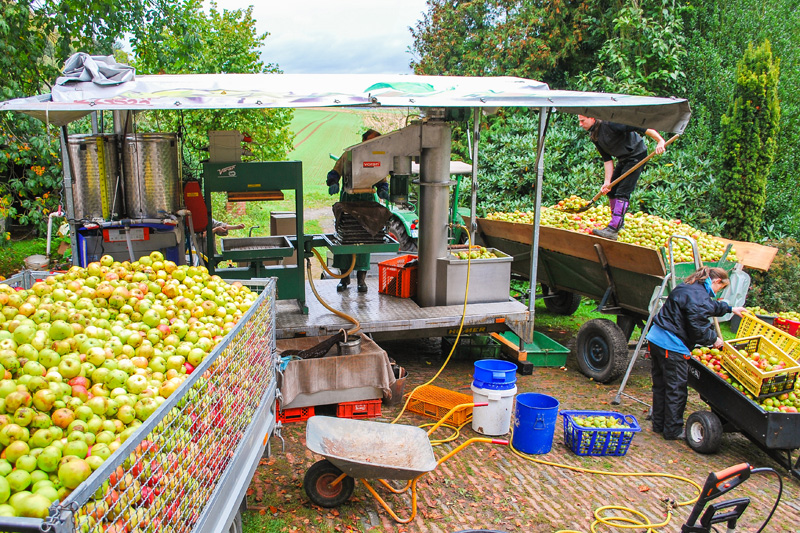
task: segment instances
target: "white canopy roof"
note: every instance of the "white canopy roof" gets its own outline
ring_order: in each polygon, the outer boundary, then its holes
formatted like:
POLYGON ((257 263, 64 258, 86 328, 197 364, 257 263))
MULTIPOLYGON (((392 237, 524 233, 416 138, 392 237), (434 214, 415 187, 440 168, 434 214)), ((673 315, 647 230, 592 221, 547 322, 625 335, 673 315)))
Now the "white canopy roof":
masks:
POLYGON ((357 74, 186 74, 182 75, 144 75, 118 85, 100 85, 90 81, 71 81, 54 87, 52 93, 0 102, 0 111, 19 111, 59 126, 98 110, 124 110, 284 108, 373 105, 387 107, 515 107, 554 108, 562 112, 577 114, 663 131, 682 133, 691 115, 686 99, 648 97, 614 94, 550 90, 546 84, 534 80, 512 77, 476 77, 357 74))

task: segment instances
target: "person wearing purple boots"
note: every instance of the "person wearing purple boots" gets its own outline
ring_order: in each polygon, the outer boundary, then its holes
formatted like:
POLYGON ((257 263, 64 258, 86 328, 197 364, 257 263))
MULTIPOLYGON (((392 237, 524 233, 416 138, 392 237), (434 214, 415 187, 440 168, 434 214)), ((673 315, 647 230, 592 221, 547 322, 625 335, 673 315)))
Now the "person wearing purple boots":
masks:
POLYGON ((611 221, 606 228, 593 230, 593 234, 607 239, 616 240, 618 233, 624 225, 624 217, 629 205, 630 197, 635 188, 643 167, 639 168, 612 188, 610 183, 633 167, 647 156, 647 149, 642 134, 646 135, 657 142, 655 153, 662 154, 665 150, 665 140, 656 130, 639 128, 578 115, 580 126, 590 134, 590 138, 598 150, 604 162, 605 175, 601 192, 608 194, 612 215, 611 221), (616 166, 613 159, 617 160, 616 166))

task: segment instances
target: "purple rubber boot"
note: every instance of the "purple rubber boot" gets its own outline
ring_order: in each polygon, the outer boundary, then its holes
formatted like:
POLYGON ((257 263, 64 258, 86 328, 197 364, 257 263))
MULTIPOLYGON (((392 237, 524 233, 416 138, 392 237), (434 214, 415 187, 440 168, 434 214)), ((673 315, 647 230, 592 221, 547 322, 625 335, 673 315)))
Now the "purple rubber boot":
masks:
POLYGON ((629 201, 623 199, 609 198, 609 204, 611 208, 612 217, 607 228, 602 229, 598 229, 591 231, 594 235, 612 240, 617 240, 618 232, 624 227, 624 216, 627 211, 629 205, 629 201))

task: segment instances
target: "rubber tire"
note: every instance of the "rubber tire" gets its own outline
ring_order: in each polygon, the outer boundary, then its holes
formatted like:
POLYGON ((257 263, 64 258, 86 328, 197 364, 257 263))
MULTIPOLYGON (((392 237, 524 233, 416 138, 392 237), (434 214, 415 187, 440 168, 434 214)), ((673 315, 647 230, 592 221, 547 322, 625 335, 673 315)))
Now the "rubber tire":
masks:
POLYGON ((310 467, 306 473, 304 478, 303 485, 306 493, 310 500, 315 504, 325 508, 330 508, 337 507, 345 502, 351 497, 354 490, 355 483, 353 478, 348 476, 343 479, 335 488, 328 487, 329 483, 342 474, 340 469, 327 460, 321 460, 310 467))
POLYGON ((634 330, 637 326, 642 327, 641 321, 635 318, 625 314, 617 315, 617 325, 621 330, 626 339, 626 340, 630 340, 634 330))
POLYGON ((410 236, 401 220, 395 216, 392 216, 387 223, 386 228, 388 233, 397 240, 400 245, 400 251, 416 253, 418 249, 416 240, 410 236))
POLYGON ((229 530, 229 533, 243 533, 243 528, 241 512, 238 510, 229 530))
POLYGON ((549 313, 568 316, 575 313, 581 304, 582 297, 578 294, 562 290, 553 291, 547 286, 542 283, 541 287, 544 298, 544 304, 549 313))
POLYGON ((698 411, 690 414, 686 422, 685 429, 686 441, 690 448, 699 453, 706 454, 713 454, 719 451, 722 441, 722 436, 724 432, 721 420, 716 414, 708 411, 698 411))
POLYGON ((609 383, 623 374, 629 361, 627 341, 621 329, 611 320, 601 318, 588 321, 579 330, 577 340, 577 357, 580 370, 583 374, 601 383, 609 383))

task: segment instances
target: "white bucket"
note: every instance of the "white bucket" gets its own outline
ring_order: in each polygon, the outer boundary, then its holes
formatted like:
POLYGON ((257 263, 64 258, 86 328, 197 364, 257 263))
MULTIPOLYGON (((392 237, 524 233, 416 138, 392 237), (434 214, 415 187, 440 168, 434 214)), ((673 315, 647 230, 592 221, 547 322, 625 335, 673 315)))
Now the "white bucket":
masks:
POLYGON ((27 269, 37 271, 43 271, 48 269, 49 261, 47 257, 43 255, 32 255, 25 258, 24 262, 27 269))
POLYGON ((470 385, 473 392, 473 402, 478 403, 484 403, 488 402, 489 406, 473 408, 472 421, 472 429, 478 433, 491 436, 506 435, 510 429, 514 398, 517 392, 517 387, 501 390, 484 389, 470 385))

